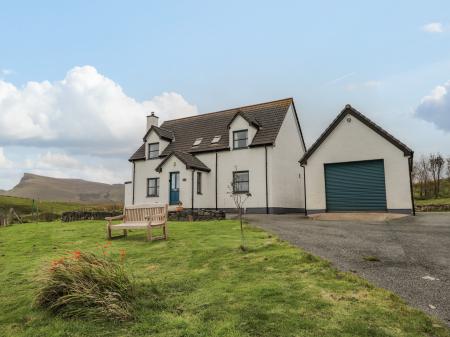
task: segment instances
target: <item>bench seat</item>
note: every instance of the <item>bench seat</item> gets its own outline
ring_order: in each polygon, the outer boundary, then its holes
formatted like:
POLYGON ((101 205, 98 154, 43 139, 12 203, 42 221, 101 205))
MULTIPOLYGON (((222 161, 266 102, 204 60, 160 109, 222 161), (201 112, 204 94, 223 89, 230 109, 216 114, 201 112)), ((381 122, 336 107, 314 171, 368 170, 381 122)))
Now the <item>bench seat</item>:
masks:
POLYGON ((150 241, 158 239, 167 239, 167 229, 168 205, 162 206, 139 206, 125 207, 123 215, 115 217, 109 217, 104 219, 108 221, 107 226, 107 238, 112 239, 112 230, 123 230, 123 236, 127 236, 127 230, 144 229, 147 231, 147 240, 150 241), (156 237, 152 235, 152 228, 162 228, 164 235, 156 237), (112 220, 123 220, 123 222, 119 224, 112 224, 112 220))

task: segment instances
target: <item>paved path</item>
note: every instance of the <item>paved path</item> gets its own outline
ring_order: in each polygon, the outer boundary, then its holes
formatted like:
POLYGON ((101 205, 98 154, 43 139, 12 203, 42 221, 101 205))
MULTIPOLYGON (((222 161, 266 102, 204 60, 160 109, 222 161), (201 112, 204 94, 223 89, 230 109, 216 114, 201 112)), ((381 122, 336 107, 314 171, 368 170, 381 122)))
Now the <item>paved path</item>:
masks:
POLYGON ((387 222, 351 221, 324 221, 312 220, 299 215, 246 215, 249 222, 275 233, 282 238, 314 254, 332 261, 339 269, 356 273, 377 285, 395 292, 412 305, 430 314, 438 317, 450 326, 450 213, 428 213, 387 222), (376 256, 380 262, 366 261, 363 257, 376 256))

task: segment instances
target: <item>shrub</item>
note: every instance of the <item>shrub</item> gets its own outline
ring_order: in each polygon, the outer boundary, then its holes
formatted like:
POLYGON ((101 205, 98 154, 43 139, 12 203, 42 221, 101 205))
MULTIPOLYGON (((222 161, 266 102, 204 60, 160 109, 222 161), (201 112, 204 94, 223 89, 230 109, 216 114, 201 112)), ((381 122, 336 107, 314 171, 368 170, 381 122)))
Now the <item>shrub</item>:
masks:
MULTIPOLYGON (((123 264, 115 261, 104 253, 104 257, 89 253, 75 251, 69 256, 53 261, 50 267, 45 270, 40 280, 43 284, 37 294, 35 301, 36 306, 67 318, 88 318, 94 320, 126 321, 132 319, 132 305, 134 298, 134 286, 124 269, 123 264)), ((122 250, 120 256, 122 262, 125 254, 122 250)))

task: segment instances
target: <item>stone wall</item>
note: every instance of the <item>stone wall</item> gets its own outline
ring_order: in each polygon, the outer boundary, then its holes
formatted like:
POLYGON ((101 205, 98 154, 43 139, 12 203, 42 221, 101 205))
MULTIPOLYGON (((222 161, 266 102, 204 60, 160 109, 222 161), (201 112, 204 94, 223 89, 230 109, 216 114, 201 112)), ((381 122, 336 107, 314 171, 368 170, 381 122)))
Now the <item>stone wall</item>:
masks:
POLYGON ((117 216, 123 214, 122 211, 114 211, 110 212, 104 211, 68 211, 70 212, 66 212, 62 213, 61 217, 61 221, 64 222, 78 221, 85 220, 104 220, 106 216, 107 217, 117 216))
POLYGON ((415 207, 417 212, 446 212, 450 211, 450 204, 445 204, 447 205, 416 205, 416 207, 415 207))
POLYGON ((217 220, 221 220, 225 219, 225 212, 220 210, 204 210, 200 209, 198 210, 194 210, 170 211, 168 217, 169 221, 200 221, 217 220))

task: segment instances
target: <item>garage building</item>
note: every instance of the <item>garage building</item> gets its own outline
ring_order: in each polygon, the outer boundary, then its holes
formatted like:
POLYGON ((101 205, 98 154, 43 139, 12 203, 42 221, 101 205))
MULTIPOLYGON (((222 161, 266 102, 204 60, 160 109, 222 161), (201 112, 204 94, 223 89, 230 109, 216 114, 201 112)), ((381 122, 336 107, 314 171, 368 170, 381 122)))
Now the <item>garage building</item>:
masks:
POLYGON ((305 209, 308 214, 328 212, 377 212, 414 213, 414 207, 412 195, 411 174, 413 151, 408 147, 348 104, 337 117, 299 161, 304 169, 305 189, 305 209))

